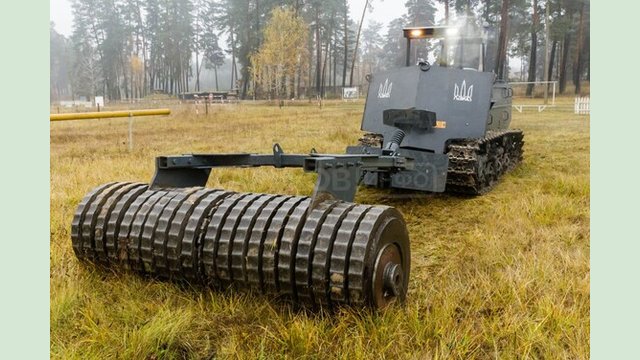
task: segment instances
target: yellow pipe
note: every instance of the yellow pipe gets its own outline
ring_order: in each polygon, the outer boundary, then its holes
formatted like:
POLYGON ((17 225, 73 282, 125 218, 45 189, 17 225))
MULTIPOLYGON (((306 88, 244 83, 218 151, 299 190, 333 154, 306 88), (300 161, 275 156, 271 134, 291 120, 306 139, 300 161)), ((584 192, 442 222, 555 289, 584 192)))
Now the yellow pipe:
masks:
POLYGON ((143 110, 136 110, 114 111, 96 112, 74 113, 54 114, 50 114, 50 121, 82 120, 85 119, 110 118, 136 116, 170 115, 171 109, 145 109, 143 110))

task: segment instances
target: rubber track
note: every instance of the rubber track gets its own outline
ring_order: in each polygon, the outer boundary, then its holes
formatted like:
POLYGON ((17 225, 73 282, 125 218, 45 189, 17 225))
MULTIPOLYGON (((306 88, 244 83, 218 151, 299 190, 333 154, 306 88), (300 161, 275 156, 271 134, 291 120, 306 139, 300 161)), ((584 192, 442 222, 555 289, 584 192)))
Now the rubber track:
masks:
POLYGON ((317 207, 310 211, 307 217, 302 230, 298 238, 297 249, 295 256, 295 265, 294 274, 296 295, 299 301, 303 301, 311 304, 315 304, 314 296, 311 285, 311 272, 315 245, 317 241, 318 234, 326 218, 337 205, 340 204, 340 201, 325 201, 317 205, 317 207))
POLYGON ((449 158, 449 167, 447 175, 447 191, 452 192, 475 195, 484 194, 493 188, 501 176, 515 167, 522 160, 523 134, 521 130, 503 130, 501 131, 491 131, 483 138, 458 141, 449 145, 447 151, 449 158))
POLYGON ((319 305, 330 305, 329 292, 329 272, 331 261, 331 256, 334 242, 338 232, 344 219, 347 215, 356 205, 349 203, 339 203, 326 217, 318 234, 311 261, 311 281, 313 289, 315 302, 319 305))

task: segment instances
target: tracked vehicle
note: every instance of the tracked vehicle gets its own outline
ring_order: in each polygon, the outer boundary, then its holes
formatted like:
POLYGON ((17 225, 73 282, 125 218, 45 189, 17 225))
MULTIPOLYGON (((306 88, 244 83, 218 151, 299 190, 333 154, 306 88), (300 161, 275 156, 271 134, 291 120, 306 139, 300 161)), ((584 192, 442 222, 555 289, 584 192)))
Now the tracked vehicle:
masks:
MULTIPOLYGON (((119 267, 159 277, 223 287, 248 289, 289 299, 297 304, 323 308, 347 305, 381 308, 406 297, 410 267, 409 235, 402 215, 394 208, 378 205, 363 205, 352 203, 359 185, 437 192, 450 191, 481 195, 491 188, 501 174, 517 165, 522 156, 522 132, 509 129, 511 88, 489 72, 485 54, 491 45, 486 37, 459 37, 454 45, 450 38, 441 55, 453 54, 463 65, 445 59, 432 66, 427 61, 368 77, 369 89, 361 129, 368 132, 358 145, 348 147, 345 154, 286 154, 277 143, 270 154, 190 154, 156 157, 156 172, 150 184, 117 182, 101 185, 85 195, 75 212, 71 229, 72 247, 78 258, 100 264, 119 267), (308 197, 235 192, 204 188, 213 169, 220 167, 262 167, 298 167, 318 175, 313 194, 308 197)), ((407 65, 410 64, 411 40, 415 38, 445 37, 446 27, 405 28, 407 40, 407 65)))

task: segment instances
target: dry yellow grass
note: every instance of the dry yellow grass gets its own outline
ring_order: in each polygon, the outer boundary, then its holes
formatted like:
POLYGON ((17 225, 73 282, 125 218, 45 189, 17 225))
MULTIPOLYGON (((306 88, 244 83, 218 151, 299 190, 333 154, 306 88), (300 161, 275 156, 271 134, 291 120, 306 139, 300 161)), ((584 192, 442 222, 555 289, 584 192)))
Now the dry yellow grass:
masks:
MULTIPOLYGON (((210 108, 209 116, 195 116, 190 108, 175 106, 171 117, 135 119, 134 152, 127 151, 127 119, 51 123, 51 357, 64 359, 111 358, 150 359, 171 358, 338 358, 349 359, 550 358, 585 359, 589 357, 589 117, 574 115, 568 110, 514 112, 514 126, 526 131, 525 161, 487 196, 466 198, 441 194, 421 195, 409 200, 391 191, 360 189, 355 201, 395 205, 406 217, 412 242, 412 269, 407 306, 392 308, 378 315, 346 310, 334 315, 294 312, 290 307, 253 294, 222 293, 141 278, 131 274, 107 272, 78 263, 72 252, 69 231, 74 208, 88 189, 105 182, 120 180, 149 181, 153 173, 155 155, 191 152, 268 152, 273 142, 279 142, 287 152, 307 152, 313 147, 322 152, 342 152, 345 146, 357 142, 363 103, 332 102, 321 108, 310 106, 270 107, 262 105, 221 105, 210 108)), ((295 169, 279 170, 264 168, 251 170, 233 169, 214 172, 208 186, 240 191, 297 194, 310 194, 315 176, 295 169)))

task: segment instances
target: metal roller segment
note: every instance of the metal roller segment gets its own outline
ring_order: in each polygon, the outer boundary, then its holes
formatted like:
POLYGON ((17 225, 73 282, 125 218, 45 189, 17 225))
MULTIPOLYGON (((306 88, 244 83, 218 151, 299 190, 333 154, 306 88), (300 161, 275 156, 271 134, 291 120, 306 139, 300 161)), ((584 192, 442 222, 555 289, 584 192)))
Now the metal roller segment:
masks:
POLYGON ((311 286, 311 271, 314 254, 314 249, 318 235, 323 223, 334 207, 341 203, 340 201, 324 201, 311 210, 309 212, 297 242, 297 249, 295 253, 295 266, 294 273, 296 294, 298 301, 313 304, 315 303, 313 293, 311 286))
POLYGON ((182 246, 182 239, 192 213, 207 196, 217 190, 209 189, 199 189, 186 198, 184 202, 179 206, 171 222, 168 226, 165 249, 160 252, 158 247, 154 245, 154 261, 156 265, 156 271, 159 276, 170 277, 170 272, 175 271, 179 271, 180 263, 180 255, 182 246))
POLYGON ((208 195, 198 204, 189 217, 182 238, 175 238, 180 241, 176 250, 180 260, 172 266, 170 260, 170 268, 171 276, 180 279, 204 281, 205 277, 204 262, 204 237, 214 213, 222 202, 228 197, 232 196, 236 193, 221 191, 216 191, 208 195))
POLYGON ((329 299, 329 282, 331 258, 334 240, 341 225, 343 220, 347 215, 356 205, 351 203, 338 203, 326 217, 318 233, 311 261, 311 282, 313 290, 315 303, 321 306, 328 306, 330 302, 329 299))
POLYGON ((383 308, 395 301, 404 302, 407 291, 410 265, 410 257, 409 240, 405 223, 402 216, 396 209, 384 206, 375 206, 369 210, 359 224, 350 248, 350 254, 348 264, 348 274, 346 278, 346 287, 348 291, 348 301, 353 305, 365 304, 378 308, 383 308))
POLYGON ((155 190, 148 190, 139 195, 129 207, 126 212, 122 221, 116 238, 117 254, 118 261, 125 269, 131 269, 129 241, 134 220, 135 220, 140 209, 144 202, 157 193, 155 190))
POLYGON ((158 219, 157 224, 153 232, 147 232, 147 225, 143 234, 143 238, 149 242, 151 246, 148 256, 145 261, 145 266, 148 272, 152 272, 156 275, 162 275, 166 276, 167 272, 164 260, 167 249, 167 240, 169 228, 177 210, 188 197, 198 190, 198 188, 187 188, 183 189, 177 189, 170 192, 175 194, 162 211, 158 219))
POLYGON ((108 229, 108 221, 119 201, 131 190, 145 186, 141 183, 124 183, 124 185, 117 190, 110 196, 107 199, 98 215, 95 225, 93 234, 95 243, 96 260, 104 265, 109 263, 106 240, 108 229))
POLYGON ((166 199, 167 191, 161 190, 150 196, 144 203, 142 203, 131 225, 128 241, 129 261, 130 268, 133 270, 144 271, 141 254, 141 237, 145 224, 150 212, 151 212, 156 204, 163 199, 166 199))
POLYGON ((258 289, 262 289, 261 277, 262 251, 266 235, 273 218, 284 203, 292 197, 288 196, 276 196, 267 202, 256 218, 246 243, 246 247, 243 251, 243 271, 245 275, 244 285, 258 289))
POLYGON ((160 223, 161 216, 174 198, 180 195, 175 191, 167 191, 150 209, 142 226, 139 237, 139 249, 141 270, 148 274, 154 274, 153 259, 153 255, 154 235, 160 223))
POLYGON ((98 194, 108 187, 114 184, 116 182, 111 182, 99 186, 93 189, 86 195, 83 198, 76 209, 76 211, 72 220, 71 231, 72 249, 78 258, 83 259, 84 255, 82 251, 83 244, 82 243, 82 230, 81 225, 84 221, 85 216, 90 204, 98 194))
POLYGON ((335 236, 332 250, 328 277, 329 279, 329 297, 332 302, 346 303, 348 299, 346 283, 346 279, 348 271, 348 262, 351 244, 355 236, 356 231, 360 222, 371 208, 371 206, 357 205, 351 210, 343 220, 339 229, 335 236))
POLYGON ((143 186, 136 187, 130 190, 119 200, 117 202, 113 210, 110 214, 106 222, 107 224, 107 229, 105 239, 105 243, 106 251, 109 262, 115 264, 119 263, 118 250, 118 242, 117 238, 122 223, 129 208, 136 199, 148 189, 148 185, 141 185, 143 186))
POLYGON ((264 236, 259 273, 261 274, 262 292, 277 295, 279 291, 277 277, 277 261, 281 238, 288 219, 300 203, 309 199, 305 197, 292 197, 285 202, 278 210, 270 223, 264 236))
POLYGON ((203 274, 204 278, 210 282, 215 283, 219 283, 217 260, 219 241, 220 236, 225 223, 228 216, 234 206, 245 197, 253 194, 234 193, 231 197, 225 198, 215 210, 207 227, 203 240, 202 258, 203 274))
POLYGON ((103 205, 110 196, 117 190, 128 183, 114 183, 97 194, 91 202, 85 214, 84 220, 81 224, 81 239, 82 247, 81 251, 84 253, 84 257, 91 260, 95 259, 97 255, 95 251, 95 244, 94 231, 96 222, 103 205))
POLYGON ((267 204, 272 200, 278 196, 265 194, 257 198, 253 202, 245 211, 240 221, 237 225, 230 247, 231 253, 230 260, 230 280, 241 287, 245 285, 246 278, 244 257, 246 254, 250 237, 254 226, 260 213, 267 204))
POLYGON ((311 203, 311 199, 305 199, 298 205, 288 219, 281 238, 278 254, 276 258, 277 268, 277 275, 279 290, 279 294, 290 296, 296 301, 295 276, 295 265, 298 240, 308 212, 311 203))
POLYGON ((231 280, 231 258, 233 247, 233 243, 236 232, 246 211, 250 208, 252 204, 263 196, 262 194, 247 194, 232 207, 221 228, 218 239, 218 244, 216 256, 216 273, 219 281, 225 285, 229 285, 231 280))

